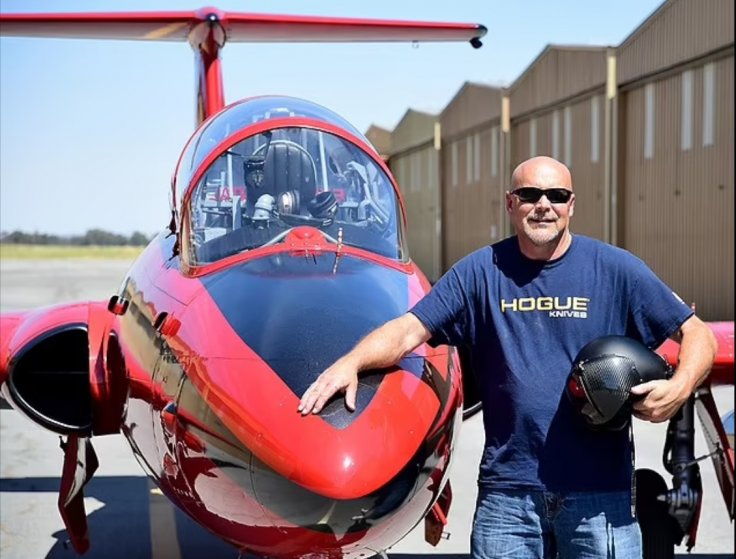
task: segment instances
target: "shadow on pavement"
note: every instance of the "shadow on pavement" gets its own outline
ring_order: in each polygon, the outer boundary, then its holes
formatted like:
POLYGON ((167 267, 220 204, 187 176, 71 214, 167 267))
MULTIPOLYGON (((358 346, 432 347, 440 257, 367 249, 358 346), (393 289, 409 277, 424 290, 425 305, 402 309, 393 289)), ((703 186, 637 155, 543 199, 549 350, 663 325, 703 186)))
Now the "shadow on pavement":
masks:
MULTIPOLYGON (((46 554, 45 559, 70 559, 80 557, 87 559, 144 559, 152 557, 149 483, 148 478, 140 476, 107 476, 93 478, 85 488, 85 497, 92 497, 103 505, 91 513, 88 506, 88 529, 91 546, 86 554, 79 556, 67 542, 68 538, 66 530, 59 530, 51 534, 56 541, 46 554)), ((175 552, 177 543, 180 559, 198 559, 204 557, 211 559, 235 559, 239 556, 236 549, 215 537, 174 507, 176 523, 176 541, 170 543, 170 555, 177 556, 175 552)), ((0 479, 0 494, 49 492, 57 494, 60 479, 52 477, 0 479)), ((22 549, 14 549, 8 554, 14 557, 23 557, 22 549)), ((44 509, 44 514, 59 514, 55 508, 49 511, 44 509)), ((170 556, 164 549, 162 556, 170 556)), ((58 517, 57 527, 63 521, 58 517)), ((241 559, 248 559, 244 554, 241 559)))
MULTIPOLYGON (((83 557, 87 559, 111 559, 148 558, 152 557, 150 510, 151 499, 148 478, 139 476, 106 476, 93 478, 85 488, 85 496, 93 498, 101 503, 101 507, 87 514, 91 548, 83 557)), ((175 507, 176 542, 172 542, 172 553, 177 543, 180 559, 234 559, 238 558, 237 550, 212 535, 175 507)), ((54 477, 0 478, 0 494, 15 493, 57 493, 60 479, 54 477)), ((46 555, 46 559, 72 559, 80 556, 66 543, 68 538, 65 530, 59 530, 51 534, 56 541, 46 555)), ((425 554, 389 553, 390 559, 470 559, 468 554, 425 554)), ((690 554, 682 552, 675 555, 676 559, 732 559, 734 554, 690 554)), ((15 557, 23 556, 21 549, 13 549, 9 554, 15 557)), ((48 512, 44 509, 43 514, 58 514, 56 510, 48 512)), ((255 559, 248 555, 242 555, 240 559, 255 559)), ((56 525, 62 524, 60 518, 56 525)))

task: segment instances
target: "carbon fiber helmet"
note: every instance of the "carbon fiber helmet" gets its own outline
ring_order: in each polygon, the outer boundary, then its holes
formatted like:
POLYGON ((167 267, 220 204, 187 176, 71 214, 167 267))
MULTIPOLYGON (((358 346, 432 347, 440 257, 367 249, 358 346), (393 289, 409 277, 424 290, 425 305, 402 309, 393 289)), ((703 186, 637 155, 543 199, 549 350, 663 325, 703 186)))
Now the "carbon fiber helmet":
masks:
POLYGON ((674 371, 663 358, 637 340, 623 336, 606 336, 592 341, 582 348, 576 357, 566 385, 566 392, 575 409, 581 413, 587 425, 595 429, 620 430, 627 426, 631 415, 631 387, 652 380, 669 379, 674 371))

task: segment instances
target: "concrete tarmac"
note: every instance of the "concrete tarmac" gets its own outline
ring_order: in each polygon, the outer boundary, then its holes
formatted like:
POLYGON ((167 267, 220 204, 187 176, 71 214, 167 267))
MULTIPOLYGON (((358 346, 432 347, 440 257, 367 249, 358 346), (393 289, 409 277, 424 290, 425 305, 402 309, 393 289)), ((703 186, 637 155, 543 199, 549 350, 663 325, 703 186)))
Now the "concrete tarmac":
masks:
MULTIPOLYGON (((112 559, 135 558, 168 559, 225 558, 234 559, 239 555, 232 547, 221 542, 174 507, 150 483, 135 460, 125 439, 117 435, 95 438, 94 443, 101 467, 84 491, 92 547, 84 557, 112 559)), ((1 409, 0 414, 0 558, 5 559, 72 558, 77 555, 66 543, 67 537, 56 505, 62 456, 57 437, 41 429, 10 409, 1 409)), ((106 300, 115 292, 131 263, 127 261, 4 261, 0 262, 0 309, 3 313, 76 300, 106 300)), ((454 456, 451 475, 454 497, 447 527, 447 539, 434 548, 423 542, 423 525, 419 526, 390 551, 391 558, 416 559, 431 556, 444 559, 460 559, 468 556, 470 530, 476 492, 475 480, 483 439, 482 421, 479 415, 464 423, 454 456)), ((678 556, 705 559, 734 557, 734 535, 712 466, 709 460, 701 462, 704 498, 697 543, 690 555, 678 547, 678 556)), ((655 469, 669 479, 661 464, 662 445, 666 426, 636 421, 635 426, 637 466, 655 469)), ((726 387, 714 391, 721 415, 734 407, 733 389, 726 387)), ((696 427, 696 456, 704 455, 707 451, 698 423, 696 427)))

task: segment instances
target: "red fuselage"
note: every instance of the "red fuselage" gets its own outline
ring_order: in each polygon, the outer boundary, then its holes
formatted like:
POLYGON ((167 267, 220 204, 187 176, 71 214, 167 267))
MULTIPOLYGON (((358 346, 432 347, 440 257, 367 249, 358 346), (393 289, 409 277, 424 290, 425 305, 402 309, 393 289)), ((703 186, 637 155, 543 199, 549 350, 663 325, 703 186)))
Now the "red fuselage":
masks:
POLYGON ((338 398, 320 415, 303 418, 296 411, 299 397, 323 369, 378 324, 401 314, 430 287, 411 265, 384 264, 353 254, 320 253, 311 255, 285 248, 259 256, 254 253, 202 277, 188 277, 179 270, 178 257, 171 258, 174 239, 161 236, 150 245, 126 278, 122 295, 130 305, 119 321, 119 336, 130 385, 123 430, 143 466, 171 500, 204 526, 240 548, 270 556, 295 556, 310 552, 340 557, 384 549, 399 540, 424 517, 442 488, 462 410, 462 383, 454 352, 426 347, 404 359, 390 375, 380 371, 362 377, 357 410, 349 413, 338 398))

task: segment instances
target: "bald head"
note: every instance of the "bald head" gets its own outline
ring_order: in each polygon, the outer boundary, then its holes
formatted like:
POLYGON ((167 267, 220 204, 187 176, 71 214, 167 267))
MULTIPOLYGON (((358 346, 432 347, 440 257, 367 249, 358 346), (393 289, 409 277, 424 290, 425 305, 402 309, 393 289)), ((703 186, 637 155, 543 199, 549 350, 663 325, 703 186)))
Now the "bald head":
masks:
POLYGON ((538 156, 526 160, 519 164, 515 169, 511 178, 511 190, 524 186, 536 186, 542 188, 551 188, 560 187, 572 190, 572 183, 571 174, 568 168, 563 164, 555 159, 545 156, 538 156))

